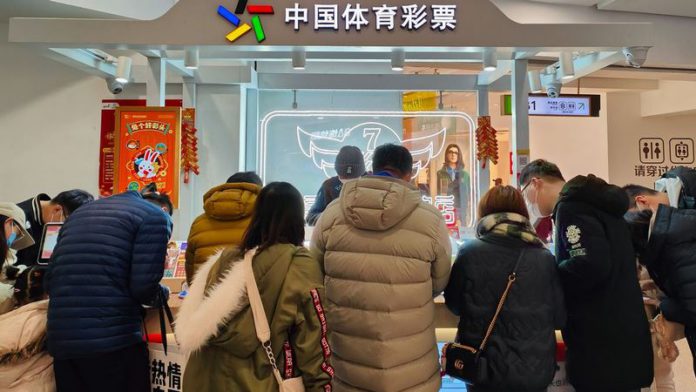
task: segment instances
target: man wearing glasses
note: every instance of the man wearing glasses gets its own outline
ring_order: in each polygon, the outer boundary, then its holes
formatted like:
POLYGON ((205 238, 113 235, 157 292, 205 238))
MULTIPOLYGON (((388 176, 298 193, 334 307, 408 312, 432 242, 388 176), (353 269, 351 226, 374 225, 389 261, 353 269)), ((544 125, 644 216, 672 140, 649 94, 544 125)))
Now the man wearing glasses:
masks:
POLYGON ((651 337, 643 306, 642 295, 636 275, 635 260, 630 233, 623 217, 628 208, 628 198, 623 190, 592 175, 576 177, 566 183, 557 165, 544 160, 536 160, 524 167, 520 177, 520 183, 532 219, 553 216, 556 227, 556 256, 568 312, 568 320, 563 336, 567 349, 567 362, 569 379, 577 392, 620 392, 637 391, 652 384, 653 374, 651 337))

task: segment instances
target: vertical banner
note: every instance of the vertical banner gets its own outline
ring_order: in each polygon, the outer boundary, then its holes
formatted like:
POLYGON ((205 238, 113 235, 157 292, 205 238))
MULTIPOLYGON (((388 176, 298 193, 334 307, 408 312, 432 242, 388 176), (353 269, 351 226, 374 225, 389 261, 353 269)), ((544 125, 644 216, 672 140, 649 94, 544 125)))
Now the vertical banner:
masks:
POLYGON ((116 110, 114 192, 118 193, 131 190, 139 191, 151 183, 155 183, 159 192, 166 194, 170 197, 174 206, 178 209, 181 157, 181 124, 182 112, 181 108, 154 107, 121 107, 116 110))
MULTIPOLYGON (((115 112, 118 107, 123 106, 132 106, 145 107, 147 102, 143 99, 118 99, 113 100, 102 100, 100 143, 99 193, 100 197, 107 197, 113 194, 114 177, 115 129, 115 112)), ((167 99, 165 105, 168 107, 182 107, 182 99, 167 99)))

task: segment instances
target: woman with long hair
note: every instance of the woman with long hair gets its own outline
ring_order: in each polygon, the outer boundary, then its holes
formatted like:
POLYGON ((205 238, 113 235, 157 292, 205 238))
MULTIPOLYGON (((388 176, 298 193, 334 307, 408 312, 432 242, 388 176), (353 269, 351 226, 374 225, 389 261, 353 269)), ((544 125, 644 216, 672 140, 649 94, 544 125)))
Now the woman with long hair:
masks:
POLYGON ((481 364, 487 377, 481 384, 470 386, 468 390, 472 392, 504 391, 509 392, 544 392, 553 379, 556 367, 555 357, 556 349, 555 330, 563 327, 565 322, 564 300, 554 258, 537 236, 529 221, 529 215, 521 192, 511 186, 496 186, 487 192, 479 203, 479 221, 476 229, 477 239, 466 243, 460 250, 452 270, 449 283, 445 291, 446 306, 460 318, 456 342, 478 348, 485 337, 500 303, 503 302, 502 310, 495 323, 486 346, 481 355, 481 364), (516 276, 506 300, 502 300, 510 275, 516 276))
POLYGON ((298 190, 288 183, 275 182, 262 189, 257 199, 252 220, 239 248, 230 248, 215 256, 201 266, 194 277, 189 293, 182 305, 175 326, 176 336, 183 351, 191 353, 184 377, 184 390, 209 391, 272 391, 278 389, 269 358, 257 338, 254 319, 246 292, 244 255, 255 249, 252 265, 253 273, 270 327, 272 354, 283 378, 288 379, 300 377, 307 391, 323 391, 330 386, 333 372, 328 360, 331 353, 328 345, 326 321, 322 304, 323 292, 323 274, 320 266, 302 245, 304 240, 304 201, 298 190))
POLYGON ((469 173, 465 170, 465 166, 461 149, 457 144, 449 144, 445 151, 445 161, 443 166, 437 173, 437 195, 441 195, 454 196, 456 205, 462 225, 466 225, 470 200, 471 181, 469 173))

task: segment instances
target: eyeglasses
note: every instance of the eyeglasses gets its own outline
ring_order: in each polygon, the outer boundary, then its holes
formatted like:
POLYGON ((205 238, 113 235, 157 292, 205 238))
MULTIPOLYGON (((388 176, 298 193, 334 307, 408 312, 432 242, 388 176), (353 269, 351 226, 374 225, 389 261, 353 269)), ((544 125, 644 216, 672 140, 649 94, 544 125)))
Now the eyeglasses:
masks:
POLYGON ((451 150, 453 151, 447 151, 447 154, 453 154, 458 155, 458 151, 451 150))
POLYGON ((527 188, 532 184, 535 178, 532 178, 528 183, 521 188, 521 193, 524 193, 527 188))

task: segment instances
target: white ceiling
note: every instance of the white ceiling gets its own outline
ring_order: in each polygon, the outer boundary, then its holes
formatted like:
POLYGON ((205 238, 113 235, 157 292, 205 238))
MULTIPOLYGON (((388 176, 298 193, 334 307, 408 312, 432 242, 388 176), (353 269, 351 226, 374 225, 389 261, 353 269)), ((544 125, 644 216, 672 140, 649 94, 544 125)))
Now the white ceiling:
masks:
POLYGON ((69 18, 108 18, 113 16, 88 9, 61 4, 48 0, 0 0, 0 23, 6 22, 12 17, 46 17, 69 18))
POLYGON ((13 17, 44 17, 67 18, 129 18, 147 20, 158 18, 176 4, 178 0, 48 0, 0 0, 0 23, 6 22, 13 17))
POLYGON ((527 0, 530 1, 556 4, 586 6, 596 6, 598 9, 605 10, 631 12, 655 14, 688 17, 696 17, 696 0, 527 0))

